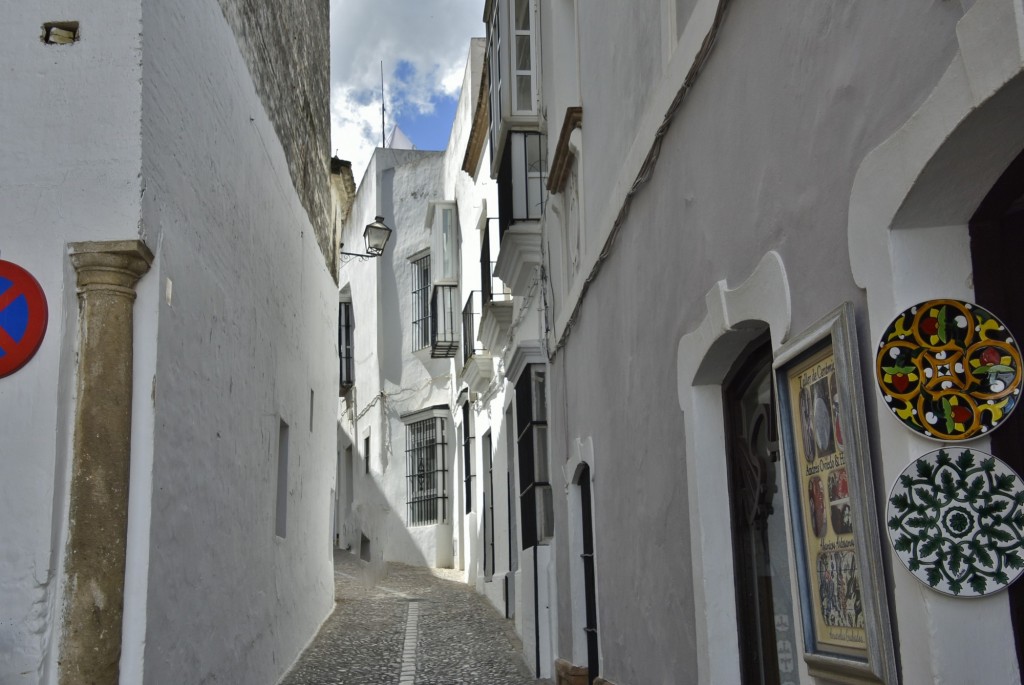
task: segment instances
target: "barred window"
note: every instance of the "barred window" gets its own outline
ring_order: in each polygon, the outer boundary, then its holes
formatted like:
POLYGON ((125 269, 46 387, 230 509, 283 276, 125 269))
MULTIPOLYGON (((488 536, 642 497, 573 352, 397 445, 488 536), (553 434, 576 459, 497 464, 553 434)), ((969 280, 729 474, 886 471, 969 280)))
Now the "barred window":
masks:
POLYGON ((408 524, 413 525, 423 525, 441 523, 447 520, 445 484, 447 471, 445 460, 446 441, 445 436, 445 419, 440 417, 433 417, 407 425, 406 444, 408 495, 408 524))
POLYGON ((340 361, 340 382, 343 392, 354 383, 353 331, 354 327, 352 308, 352 302, 339 302, 339 334, 338 338, 340 361))
POLYGON ((428 254, 412 262, 412 345, 413 351, 421 349, 430 345, 431 302, 430 293, 431 289, 430 274, 430 255, 428 254))

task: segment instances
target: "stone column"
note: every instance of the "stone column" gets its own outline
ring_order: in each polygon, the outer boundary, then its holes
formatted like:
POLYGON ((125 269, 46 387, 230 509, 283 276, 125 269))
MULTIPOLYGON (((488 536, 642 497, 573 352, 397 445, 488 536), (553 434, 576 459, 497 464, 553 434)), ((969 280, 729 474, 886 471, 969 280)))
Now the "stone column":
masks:
POLYGON ((148 270, 154 256, 142 241, 73 242, 69 247, 70 259, 76 271, 79 303, 79 340, 72 470, 70 488, 69 532, 65 565, 66 577, 63 632, 59 668, 60 685, 117 685, 119 678, 127 522, 133 371, 133 307, 136 294, 133 286, 148 270))

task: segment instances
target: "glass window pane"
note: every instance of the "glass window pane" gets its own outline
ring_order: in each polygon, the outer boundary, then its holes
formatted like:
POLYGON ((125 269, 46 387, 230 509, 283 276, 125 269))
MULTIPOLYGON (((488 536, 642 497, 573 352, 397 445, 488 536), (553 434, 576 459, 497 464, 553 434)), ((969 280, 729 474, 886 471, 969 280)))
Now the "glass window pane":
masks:
POLYGON ((546 450, 547 442, 547 428, 543 425, 535 425, 533 434, 534 446, 534 481, 538 483, 545 483, 549 482, 549 478, 548 455, 546 450))
POLYGON ((536 515, 537 537, 538 541, 543 541, 553 537, 554 530, 553 495, 551 486, 538 486, 536 494, 536 503, 537 511, 536 515))
POLYGON ((529 35, 516 35, 516 69, 520 71, 529 71, 531 68, 531 39, 529 35))
POLYGON ((442 210, 442 278, 449 279, 453 279, 457 278, 457 249, 455 237, 454 214, 453 209, 447 208, 442 210))
POLYGON ((429 344, 430 293, 429 288, 430 284, 429 263, 430 259, 429 255, 412 263, 412 282, 413 286, 412 297, 413 319, 412 323, 413 349, 417 350, 429 344))
POLYGON ((534 107, 533 103, 532 94, 533 89, 532 84, 532 76, 526 75, 520 75, 516 77, 516 109, 520 111, 527 111, 532 112, 534 107))
POLYGON ((544 371, 535 371, 533 377, 533 419, 536 421, 547 421, 547 416, 546 401, 545 380, 546 376, 544 371))
POLYGON ((527 218, 534 219, 539 219, 542 214, 542 185, 540 177, 534 176, 528 179, 526 184, 527 198, 527 218))
POLYGON ((515 28, 518 30, 530 30, 530 0, 516 0, 515 7, 515 28))
POLYGON ((533 173, 543 173, 546 169, 543 153, 543 137, 538 134, 526 135, 526 153, 527 171, 533 173))

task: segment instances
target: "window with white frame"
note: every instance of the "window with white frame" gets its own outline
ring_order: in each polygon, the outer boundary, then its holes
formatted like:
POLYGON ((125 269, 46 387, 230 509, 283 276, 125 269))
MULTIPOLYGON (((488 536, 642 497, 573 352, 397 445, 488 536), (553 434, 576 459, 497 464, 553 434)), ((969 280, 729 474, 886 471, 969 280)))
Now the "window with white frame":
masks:
POLYGON ((432 209, 430 225, 432 245, 432 255, 433 283, 457 283, 459 275, 459 239, 456 203, 436 203, 432 209))
POLYGON ((455 202, 432 203, 427 224, 431 234, 431 280, 432 284, 431 319, 431 356, 436 358, 453 357, 459 348, 460 340, 460 329, 458 285, 460 267, 458 226, 455 202))
POLYGON ((512 222, 524 220, 539 220, 542 216, 547 193, 546 186, 547 169, 546 148, 546 136, 539 133, 513 131, 510 135, 511 176, 512 198, 512 222))
POLYGON ((512 0, 513 16, 513 38, 512 73, 514 77, 512 114, 535 114, 537 102, 536 91, 537 80, 535 66, 534 0, 512 0))
POLYGON ((490 87, 491 144, 494 151, 500 151, 504 135, 503 120, 507 117, 535 117, 539 112, 540 90, 537 57, 538 51, 537 0, 493 0, 491 13, 487 19, 488 29, 488 46, 487 50, 490 87))
POLYGON ((430 266, 431 257, 428 253, 413 260, 411 264, 412 274, 412 347, 413 351, 421 349, 430 345, 431 293, 430 266))
POLYGON ((447 474, 446 463, 446 420, 444 416, 434 415, 408 424, 406 430, 407 497, 409 525, 425 525, 441 523, 447 521, 447 500, 445 488, 447 474))
POLYGON ((492 150, 498 150, 498 138, 503 114, 502 103, 502 60, 503 50, 501 13, 499 3, 495 3, 495 7, 490 17, 488 43, 488 63, 490 79, 490 114, 491 120, 490 133, 492 150))

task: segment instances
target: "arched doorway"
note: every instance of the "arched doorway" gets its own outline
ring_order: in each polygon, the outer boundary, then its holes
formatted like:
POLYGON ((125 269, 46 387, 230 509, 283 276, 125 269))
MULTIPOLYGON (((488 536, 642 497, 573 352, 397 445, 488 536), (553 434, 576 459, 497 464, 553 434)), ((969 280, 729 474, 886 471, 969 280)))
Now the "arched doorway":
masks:
POLYGON ((769 337, 765 335, 752 344, 734 367, 723 385, 729 483, 729 489, 740 669, 743 683, 754 685, 780 685, 791 682, 788 677, 793 668, 788 632, 794 624, 782 490, 782 478, 775 418, 775 402, 772 380, 772 357, 769 337))
MULTIPOLYGON (((1014 331, 1013 315, 994 299, 1005 284, 985 285, 985 276, 1010 278, 1012 272, 999 274, 998 257, 985 252, 1002 252, 1006 258, 1018 254, 1009 244, 993 250, 992 241, 1014 239, 1002 228, 977 243, 981 230, 971 224, 1003 218, 1021 192, 988 202, 1024 146, 1024 71, 1019 55, 1024 18, 1014 0, 977 0, 957 25, 958 50, 934 90, 910 117, 860 163, 851 192, 848 228, 851 267, 857 284, 866 290, 869 339, 877 342, 895 314, 918 302, 939 297, 976 301, 995 312, 1014 331), (980 211, 986 204, 999 210, 980 211)), ((994 595, 979 602, 950 601, 934 592, 918 593, 920 582, 896 566, 890 574, 892 616, 898 621, 901 668, 906 681, 972 682, 981 671, 989 682, 1013 682, 1020 679, 1020 612, 1012 598, 1019 590, 994 595), (970 651, 950 648, 969 643, 970 651), (969 610, 972 621, 959 620, 969 610)), ((890 419, 886 406, 876 403, 874 409, 882 477, 888 488, 906 466, 931 447, 890 419)), ((1004 452, 997 443, 1013 434, 1009 425, 972 443, 978 450, 1004 452)))
MULTIPOLYGON (((1020 257, 1024 252, 1024 152, 1011 164, 980 205, 969 225, 973 278, 977 303, 995 313, 1015 335, 1024 334, 1024 304, 1022 271, 1020 257)), ((1018 409, 1007 418, 999 429, 991 434, 991 452, 1007 463, 1020 475, 1024 475, 1024 410, 1018 409)), ((1016 582, 1009 587, 1008 594, 1019 667, 1024 661, 1024 583, 1016 582)))

